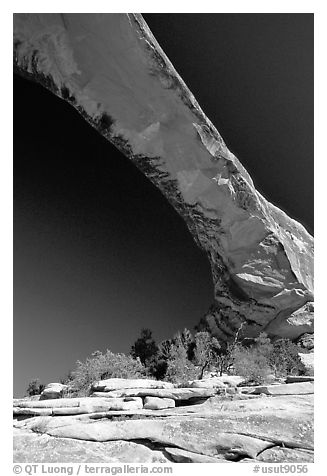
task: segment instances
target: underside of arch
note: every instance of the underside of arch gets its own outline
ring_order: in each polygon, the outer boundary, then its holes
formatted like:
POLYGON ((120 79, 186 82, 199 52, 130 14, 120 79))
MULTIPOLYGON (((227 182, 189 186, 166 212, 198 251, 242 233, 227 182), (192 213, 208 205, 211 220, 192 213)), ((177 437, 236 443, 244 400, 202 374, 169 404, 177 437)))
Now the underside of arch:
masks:
POLYGON ((296 339, 302 335, 313 332, 313 239, 303 226, 266 200, 255 188, 251 178, 237 158, 228 149, 219 133, 201 109, 199 105, 160 47, 140 14, 14 14, 14 65, 16 72, 41 84, 76 108, 85 119, 130 159, 160 190, 185 221, 195 241, 206 253, 211 265, 214 287, 214 303, 199 324, 227 341, 243 323, 244 335, 253 336, 264 330, 271 335, 296 339))

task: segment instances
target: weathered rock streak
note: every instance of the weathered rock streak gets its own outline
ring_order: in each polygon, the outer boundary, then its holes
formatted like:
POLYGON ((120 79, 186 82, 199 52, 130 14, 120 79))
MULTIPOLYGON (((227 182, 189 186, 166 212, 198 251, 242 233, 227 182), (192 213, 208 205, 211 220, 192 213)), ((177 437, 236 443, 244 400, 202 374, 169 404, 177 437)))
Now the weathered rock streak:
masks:
POLYGON ((16 71, 40 83, 74 106, 88 122, 127 156, 162 192, 185 221, 195 241, 206 253, 211 264, 214 286, 214 304, 206 317, 206 322, 216 335, 228 340, 245 320, 247 335, 255 335, 264 329, 271 334, 297 338, 301 334, 313 332, 313 314, 310 310, 301 314, 301 319, 292 317, 292 313, 313 300, 313 239, 304 227, 262 197, 256 190, 251 178, 240 162, 228 149, 219 133, 203 112, 193 96, 160 47, 140 14, 15 14, 14 19, 14 62, 16 71))

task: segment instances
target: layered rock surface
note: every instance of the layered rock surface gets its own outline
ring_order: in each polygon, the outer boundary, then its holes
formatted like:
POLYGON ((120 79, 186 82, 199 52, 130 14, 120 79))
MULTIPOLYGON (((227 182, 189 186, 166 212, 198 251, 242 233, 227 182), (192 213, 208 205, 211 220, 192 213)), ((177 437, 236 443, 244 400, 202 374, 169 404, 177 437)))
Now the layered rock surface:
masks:
POLYGON ((251 178, 240 162, 228 149, 219 133, 204 113, 156 41, 140 14, 16 14, 14 20, 14 62, 16 71, 28 78, 37 81, 74 106, 88 122, 125 154, 162 192, 185 221, 196 242, 206 253, 211 264, 214 286, 214 303, 203 322, 215 335, 228 340, 245 321, 244 335, 253 336, 264 330, 270 334, 294 339, 313 332, 313 316, 311 304, 313 300, 313 240, 304 227, 263 198, 255 188, 251 178))
MULTIPOLYGON (((119 412, 123 413, 141 410, 158 410, 174 408, 177 401, 181 405, 185 404, 190 405, 205 401, 209 398, 214 396, 219 392, 217 388, 204 381, 206 388, 174 388, 173 384, 161 381, 142 379, 125 379, 114 378, 96 382, 92 386, 94 390, 89 397, 65 398, 57 398, 57 395, 50 399, 44 399, 41 395, 39 400, 14 399, 13 414, 18 417, 24 415, 52 416, 65 415, 104 414, 119 412)), ((220 389, 225 388, 224 384, 221 384, 220 389)))
POLYGON ((236 382, 242 382, 241 377, 234 376, 232 377, 222 377, 189 382, 189 387, 181 388, 174 388, 173 384, 161 381, 142 379, 124 379, 114 378, 94 383, 93 387, 98 391, 93 391, 89 397, 62 398, 44 399, 37 400, 15 399, 13 403, 13 414, 17 417, 24 415, 29 416, 87 415, 94 414, 100 416, 118 413, 123 414, 146 414, 138 410, 160 410, 173 409, 177 406, 195 406, 219 395, 224 396, 237 394, 256 395, 305 395, 314 393, 314 377, 288 377, 285 383, 277 383, 269 385, 236 388, 236 382))
POLYGON ((248 461, 313 462, 313 395, 308 395, 262 397, 256 396, 246 399, 225 400, 217 397, 203 404, 190 407, 191 411, 187 412, 182 408, 172 408, 168 410, 135 412, 123 420, 118 420, 110 413, 100 415, 44 416, 31 418, 15 422, 14 462, 75 462, 81 452, 81 461, 112 461, 125 462, 129 454, 130 462, 151 462, 151 456, 159 462, 173 461, 180 462, 208 462, 217 463, 235 461, 248 461))
MULTIPOLYGON (((83 461, 92 462, 96 456, 99 462, 104 461, 125 462, 128 456, 131 462, 166 462, 217 463, 235 461, 290 461, 302 462, 313 461, 312 424, 313 400, 313 381, 307 381, 256 387, 232 388, 239 391, 231 396, 227 393, 240 377, 235 376, 227 378, 225 386, 217 386, 218 378, 204 380, 205 388, 145 388, 149 380, 107 379, 102 392, 96 391, 90 397, 37 400, 18 399, 14 401, 14 434, 15 462, 42 462, 45 456, 39 454, 43 448, 50 462, 67 462, 67 438, 71 447, 71 462, 75 461, 79 452, 83 452, 83 461)), ((164 387, 164 382, 151 381, 153 386, 164 387)), ((99 381, 94 386, 98 388, 99 381)))

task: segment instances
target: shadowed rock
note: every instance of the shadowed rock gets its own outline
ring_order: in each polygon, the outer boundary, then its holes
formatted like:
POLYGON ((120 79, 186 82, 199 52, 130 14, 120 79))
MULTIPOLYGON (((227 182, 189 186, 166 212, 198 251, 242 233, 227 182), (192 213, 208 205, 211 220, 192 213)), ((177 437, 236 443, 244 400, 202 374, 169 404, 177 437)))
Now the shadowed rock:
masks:
POLYGON ((175 462, 182 463, 226 463, 226 460, 212 457, 190 452, 179 448, 171 447, 165 447, 165 451, 175 462))
POLYGON ((201 109, 199 105, 160 47, 140 14, 15 14, 14 19, 14 62, 16 71, 28 78, 40 83, 75 107, 85 119, 129 158, 161 191, 185 221, 195 241, 206 253, 211 265, 214 287, 214 303, 201 324, 225 340, 229 340, 244 321, 244 335, 253 336, 265 330, 274 335, 296 339, 303 333, 313 333, 313 314, 307 311, 307 303, 313 302, 313 239, 303 226, 266 200, 256 189, 251 178, 234 154, 229 151, 219 133, 201 109))
POLYGON ((312 376, 287 376, 285 384, 286 383, 293 383, 310 382, 310 381, 314 382, 314 377, 312 376))

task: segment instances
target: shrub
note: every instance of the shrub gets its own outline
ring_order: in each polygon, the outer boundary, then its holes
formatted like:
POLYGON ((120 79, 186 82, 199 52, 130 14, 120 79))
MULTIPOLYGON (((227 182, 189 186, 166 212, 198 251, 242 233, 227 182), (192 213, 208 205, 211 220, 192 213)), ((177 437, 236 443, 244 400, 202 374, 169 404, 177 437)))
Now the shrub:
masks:
POLYGON ((291 341, 287 339, 277 339, 273 344, 273 348, 271 353, 269 359, 270 364, 273 369, 276 376, 281 377, 285 376, 289 374, 294 375, 303 375, 307 373, 306 367, 301 360, 298 354, 300 350, 298 346, 291 341))
POLYGON ((258 352, 265 356, 265 357, 269 359, 274 349, 274 346, 266 333, 262 332, 263 333, 260 333, 258 337, 254 339, 254 345, 258 352))
POLYGON ((299 350, 298 346, 288 339, 279 339, 273 342, 268 337, 265 333, 261 333, 254 341, 254 344, 248 347, 244 347, 238 344, 233 351, 233 363, 234 373, 239 374, 252 381, 260 384, 266 380, 269 374, 273 374, 277 377, 283 377, 289 374, 296 375, 305 375, 306 369, 298 354, 299 350))
POLYGON ((134 359, 133 357, 122 353, 112 353, 109 349, 104 354, 99 351, 94 352, 90 358, 87 358, 85 362, 77 361, 76 369, 71 372, 68 384, 71 390, 71 396, 83 396, 88 395, 92 384, 94 381, 110 378, 139 378, 145 376, 145 369, 139 360, 134 359))
POLYGON ((27 395, 29 396, 40 395, 44 389, 45 387, 45 385, 41 384, 39 379, 37 378, 38 379, 33 379, 28 385, 26 392, 27 395))
POLYGON ((236 346, 232 344, 228 344, 221 347, 220 351, 216 354, 215 359, 214 367, 217 371, 220 376, 222 376, 224 372, 225 373, 230 373, 233 365, 233 352, 235 347, 236 346))
POLYGON ((267 379, 269 374, 271 374, 271 369, 269 362, 267 358, 256 346, 252 346, 248 348, 242 347, 241 345, 237 345, 233 351, 233 368, 234 374, 243 376, 249 383, 260 384, 264 383, 267 379))

